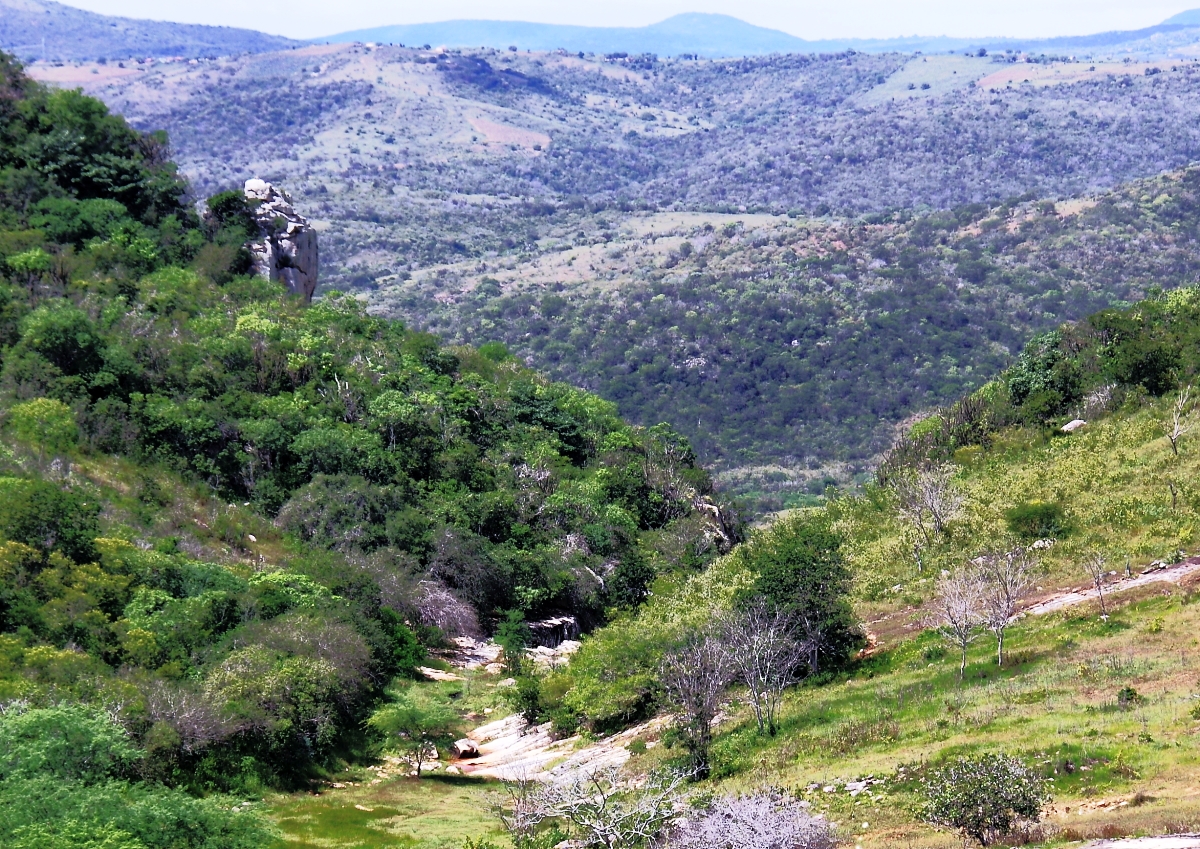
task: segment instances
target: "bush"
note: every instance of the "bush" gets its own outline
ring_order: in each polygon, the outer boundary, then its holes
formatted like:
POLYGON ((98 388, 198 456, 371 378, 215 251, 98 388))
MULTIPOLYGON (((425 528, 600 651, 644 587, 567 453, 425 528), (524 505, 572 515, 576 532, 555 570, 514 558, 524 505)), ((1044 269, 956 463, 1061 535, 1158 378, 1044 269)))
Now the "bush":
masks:
POLYGON ((124 730, 102 713, 79 705, 27 710, 10 708, 0 715, 0 780, 48 775, 61 779, 94 782, 126 773, 141 754, 128 740, 124 730))
POLYGON ((1070 533, 1069 521, 1062 505, 1057 502, 1049 502, 1041 500, 1032 500, 1017 505, 1006 512, 1005 517, 1008 529, 1021 540, 1028 542, 1046 538, 1057 539, 1070 533))
POLYGON ((925 805, 922 816, 930 823, 955 829, 982 846, 990 845, 1009 833, 1020 820, 1037 821, 1050 797, 1042 778, 1015 758, 1000 754, 989 754, 976 757, 962 757, 934 772, 924 780, 925 805))
POLYGON ((839 843, 833 828, 825 819, 811 814, 799 800, 781 791, 772 789, 743 796, 717 798, 704 813, 691 817, 674 831, 668 844, 671 849, 758 849, 762 847, 786 847, 790 849, 835 849, 839 843))
POLYGON ((95 558, 94 540, 99 534, 99 508, 94 499, 89 500, 44 481, 0 478, 0 535, 10 540, 23 543, 47 555, 56 549, 77 562, 87 562, 95 558))

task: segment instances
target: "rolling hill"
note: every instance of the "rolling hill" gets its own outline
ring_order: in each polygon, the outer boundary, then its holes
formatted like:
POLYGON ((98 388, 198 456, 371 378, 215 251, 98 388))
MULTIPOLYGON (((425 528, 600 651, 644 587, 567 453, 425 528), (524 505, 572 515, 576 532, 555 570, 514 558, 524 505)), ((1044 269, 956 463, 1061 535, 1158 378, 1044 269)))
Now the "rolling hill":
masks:
POLYGON ((780 31, 758 27, 727 15, 691 13, 677 15, 656 24, 640 27, 586 27, 497 20, 462 20, 366 28, 314 39, 322 43, 366 42, 418 46, 504 49, 510 47, 535 51, 560 51, 603 54, 622 53, 669 56, 738 57, 785 53, 819 54, 852 51, 871 53, 899 53, 1002 52, 1068 54, 1079 52, 1083 58, 1096 59, 1112 56, 1150 58, 1191 55, 1185 49, 1200 40, 1200 21, 1186 12, 1163 23, 1143 29, 1041 39, 986 37, 915 36, 877 39, 852 38, 808 40, 780 31))
POLYGON ((0 0, 0 49, 10 52, 25 60, 66 61, 93 60, 121 60, 130 58, 223 56, 285 49, 300 44, 292 40, 247 29, 182 24, 163 21, 150 21, 101 15, 49 0, 0 0))
POLYGON ((725 478, 765 509, 810 499, 828 483, 861 477, 906 416, 968 390, 1006 362, 1032 333, 1157 286, 1190 282, 1195 272, 1191 178, 1158 182, 1153 175, 1179 172, 1200 156, 1200 137, 1189 117, 1200 105, 1200 77, 1186 66, 1151 63, 1014 62, 989 57, 840 54, 713 62, 603 60, 501 51, 450 52, 326 45, 273 54, 134 72, 90 87, 142 128, 167 127, 184 168, 207 193, 255 174, 285 182, 307 214, 320 222, 326 285, 349 288, 370 299, 373 309, 460 341, 500 340, 530 363, 604 395, 640 424, 670 421, 725 478), (1134 237, 1154 250, 1127 251, 1134 237))

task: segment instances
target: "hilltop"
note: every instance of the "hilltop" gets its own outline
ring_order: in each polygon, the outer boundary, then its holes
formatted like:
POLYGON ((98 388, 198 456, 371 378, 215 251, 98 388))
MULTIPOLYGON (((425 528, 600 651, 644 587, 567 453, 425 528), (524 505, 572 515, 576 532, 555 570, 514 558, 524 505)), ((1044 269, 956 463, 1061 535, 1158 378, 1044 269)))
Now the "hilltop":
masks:
POLYGON ((101 15, 49 0, 0 0, 0 48, 28 61, 39 60, 51 62, 144 59, 150 57, 171 57, 188 58, 268 52, 298 46, 300 42, 247 29, 182 24, 164 21, 151 21, 101 15))

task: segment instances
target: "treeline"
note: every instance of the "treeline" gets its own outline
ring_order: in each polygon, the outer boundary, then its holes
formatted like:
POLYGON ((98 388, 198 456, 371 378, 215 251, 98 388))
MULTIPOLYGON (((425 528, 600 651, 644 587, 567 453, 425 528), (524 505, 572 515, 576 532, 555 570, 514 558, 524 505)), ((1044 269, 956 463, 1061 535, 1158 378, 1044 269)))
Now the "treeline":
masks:
MULTIPOLYGON (((885 484, 908 469, 951 460, 959 450, 989 445, 995 432, 1016 424, 1056 431, 1070 421, 1095 419, 1124 406, 1178 391, 1176 428, 1188 426, 1178 420, 1190 410, 1191 387, 1200 373, 1200 290, 1191 286, 1164 293, 1160 291, 1130 307, 1106 309, 1033 338, 1011 366, 979 390, 918 423, 892 447, 876 475, 885 484)), ((1169 436, 1173 444, 1178 435, 1169 436)))
MULTIPOLYGON (((64 788, 90 835, 110 819, 129 847, 243 845, 203 834, 150 840, 134 822, 138 800, 159 783, 199 791, 299 785, 338 758, 372 745, 361 724, 393 675, 411 675, 428 648, 458 634, 487 634, 498 622, 567 612, 589 627, 641 604, 658 573, 699 568, 740 539, 737 517, 711 498, 711 483, 686 442, 667 427, 635 428, 620 421, 611 403, 528 372, 499 344, 451 349, 396 322, 370 316, 358 301, 333 294, 309 308, 289 299, 278 285, 246 275, 250 211, 239 191, 214 196, 197 216, 158 136, 143 136, 89 97, 39 87, 7 59, 0 66, 0 571, 0 706, 35 748, 56 735, 82 739, 93 730, 121 752, 121 763, 64 788)), ((19 792, 14 780, 54 780, 0 771, 0 792, 19 792)), ((20 744, 0 731, 0 760, 20 758, 20 744)), ((13 818, 11 832, 36 825, 13 818)), ((77 835, 62 845, 93 845, 77 835)))

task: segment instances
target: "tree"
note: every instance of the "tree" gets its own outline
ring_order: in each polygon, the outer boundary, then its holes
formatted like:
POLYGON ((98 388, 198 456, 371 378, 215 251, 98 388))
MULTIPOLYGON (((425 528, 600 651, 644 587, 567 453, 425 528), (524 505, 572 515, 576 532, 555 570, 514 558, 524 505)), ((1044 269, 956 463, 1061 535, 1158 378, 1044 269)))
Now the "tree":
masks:
POLYGON ((793 621, 805 650, 805 661, 811 674, 819 673, 825 658, 833 665, 842 662, 861 644, 862 635, 848 600, 852 582, 852 575, 841 552, 842 537, 823 520, 802 516, 780 521, 769 531, 755 538, 745 549, 748 567, 758 574, 754 590, 793 621))
POLYGON ((984 846, 990 845, 1009 833, 1020 820, 1038 821, 1043 807, 1049 800, 1049 794, 1041 777, 1016 759, 1002 754, 990 754, 977 757, 961 758, 933 772, 923 783, 925 802, 923 813, 925 821, 938 825, 953 828, 984 846))
POLYGON ((1028 554, 1026 550, 1018 548, 1003 554, 984 556, 980 568, 985 586, 982 608, 985 625, 997 638, 997 663, 1002 667, 1004 655, 1004 636, 1008 625, 1017 612, 1019 601, 1028 591, 1030 586, 1028 554))
POLYGON ((710 770, 709 756, 712 740, 712 723, 718 711, 721 699, 733 677, 727 651, 718 635, 710 631, 694 633, 665 656, 661 669, 661 679, 675 713, 677 726, 683 737, 690 756, 692 773, 700 780, 706 778, 710 770))
POLYGON ((1165 431, 1174 455, 1178 456, 1178 440, 1191 429, 1188 419, 1192 410, 1190 399, 1191 385, 1181 390, 1172 407, 1172 420, 1164 426, 1165 431))
POLYGON ((982 603, 986 590, 986 585, 978 570, 969 568, 941 577, 937 587, 938 593, 927 621, 929 626, 935 629, 948 641, 961 650, 961 661, 958 680, 964 679, 968 646, 979 636, 979 628, 984 622, 982 603))
POLYGON ((1106 568, 1107 562, 1105 557, 1099 553, 1094 553, 1084 561, 1085 568, 1098 594, 1102 619, 1107 617, 1106 601, 1104 595, 1104 581, 1107 574, 1106 568))
POLYGON ((78 439, 78 427, 72 410, 60 401, 46 398, 37 398, 14 406, 9 410, 8 420, 9 428, 18 440, 38 447, 40 462, 44 462, 46 452, 58 456, 74 447, 78 439))
POLYGON ((935 537, 945 535, 948 523, 960 516, 965 499, 952 483, 955 468, 948 464, 919 469, 897 477, 893 486, 899 502, 899 511, 902 517, 913 524, 921 534, 927 546, 932 545, 935 537))
POLYGON ((744 607, 729 614, 722 623, 722 631, 729 662, 735 674, 748 688, 760 735, 765 731, 772 737, 776 734, 776 713, 784 690, 799 680, 797 672, 805 663, 806 655, 804 648, 795 637, 793 623, 787 615, 759 596, 744 607))
POLYGON ((667 845, 671 849, 834 849, 841 844, 831 824, 823 818, 810 813, 800 800, 778 789, 770 788, 743 795, 718 797, 705 811, 691 814, 673 830, 667 845))
POLYGON ((637 788, 622 780, 618 770, 610 767, 587 774, 576 773, 567 780, 546 784, 530 781, 508 782, 505 788, 507 796, 493 803, 492 808, 518 849, 525 849, 570 840, 576 845, 598 849, 633 849, 654 844, 684 800, 682 789, 689 774, 676 772, 653 773, 637 788), (547 823, 560 826, 550 834, 555 841, 537 840, 547 823))
POLYGON ((368 726, 384 734, 390 743, 408 754, 415 767, 417 778, 421 773, 423 765, 438 747, 447 746, 456 738, 460 723, 459 717, 449 705, 441 700, 411 689, 396 695, 393 702, 377 710, 368 721, 368 726))

